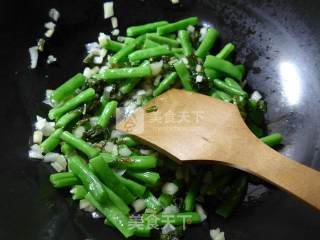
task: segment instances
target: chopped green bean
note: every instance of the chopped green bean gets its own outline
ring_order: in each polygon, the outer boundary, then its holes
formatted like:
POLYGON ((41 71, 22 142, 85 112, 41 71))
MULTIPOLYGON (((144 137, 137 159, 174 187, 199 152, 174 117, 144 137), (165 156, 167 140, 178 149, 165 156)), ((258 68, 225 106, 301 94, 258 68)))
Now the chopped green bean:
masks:
POLYGON ((89 88, 80 93, 76 96, 72 98, 66 102, 60 107, 51 109, 49 112, 49 115, 48 115, 51 120, 56 119, 54 120, 58 120, 61 116, 69 111, 70 111, 82 104, 90 101, 94 99, 95 97, 95 91, 93 88, 89 88))
POLYGON ((227 61, 216 57, 211 55, 208 55, 206 58, 204 65, 207 68, 211 68, 224 73, 229 76, 235 78, 236 80, 241 81, 243 77, 243 73, 237 67, 231 63, 227 61))
POLYGON ((145 200, 146 207, 155 211, 155 213, 157 213, 161 211, 162 207, 161 203, 158 200, 150 191, 149 193, 148 191, 147 196, 145 200))
POLYGON ((66 156, 70 155, 74 153, 75 153, 75 149, 71 146, 68 144, 64 142, 64 143, 61 144, 61 152, 66 156))
POLYGON ((93 168, 95 172, 105 185, 115 192, 119 197, 123 199, 126 204, 129 204, 135 200, 135 198, 131 193, 121 182, 117 177, 116 175, 104 160, 101 156, 97 157, 90 160, 90 163, 93 168))
POLYGON ((243 76, 245 75, 245 68, 243 64, 238 65, 234 66, 240 71, 243 76))
POLYGON ((224 218, 228 218, 232 213, 241 200, 244 196, 246 194, 248 185, 248 180, 247 175, 242 175, 237 178, 230 191, 227 195, 225 201, 216 209, 216 213, 224 217, 224 218))
POLYGON ((190 39, 189 32, 185 30, 180 30, 178 33, 179 40, 184 52, 185 57, 186 56, 190 56, 193 52, 192 44, 191 43, 190 39))
POLYGON ((154 97, 158 96, 162 93, 169 89, 171 85, 173 85, 176 80, 178 76, 176 72, 171 72, 173 73, 168 74, 155 90, 153 91, 153 95, 154 97))
POLYGON ((229 103, 233 102, 232 101, 232 97, 226 93, 221 91, 216 90, 212 95, 212 97, 214 97, 229 103))
POLYGON ((59 128, 64 128, 70 123, 79 117, 80 117, 81 113, 80 109, 69 112, 65 114, 57 121, 55 126, 59 128))
POLYGON ((130 78, 130 79, 135 78, 149 77, 152 76, 152 72, 150 66, 150 64, 149 64, 145 66, 134 67, 128 68, 108 69, 106 70, 102 73, 97 76, 97 78, 103 79, 107 81, 108 82, 112 80, 116 80, 130 78))
POLYGON ((121 198, 113 191, 109 188, 108 187, 104 187, 106 192, 108 196, 108 198, 113 204, 115 206, 120 210, 123 214, 128 215, 130 211, 130 209, 127 205, 122 198, 121 198))
POLYGON ((147 38, 144 43, 143 48, 144 49, 146 49, 156 47, 161 46, 160 44, 147 38))
POLYGON ((64 129, 58 129, 54 131, 46 140, 42 142, 40 146, 43 151, 44 152, 46 153, 51 152, 57 147, 60 142, 60 135, 62 134, 63 130, 64 129))
POLYGON ((171 55, 172 53, 168 46, 164 45, 165 46, 160 46, 146 49, 138 50, 134 52, 129 55, 129 60, 132 62, 139 61, 147 59, 154 57, 164 56, 167 55, 171 55))
POLYGON ((183 48, 172 48, 171 51, 173 52, 174 56, 175 56, 179 58, 183 57, 184 56, 184 52, 183 48))
POLYGON ((163 35, 185 29, 190 25, 194 25, 198 24, 198 18, 196 17, 191 17, 189 18, 188 18, 178 21, 174 23, 166 24, 168 25, 161 26, 157 28, 157 32, 159 35, 163 35))
POLYGON ((240 96, 247 97, 247 93, 245 91, 237 89, 238 88, 231 87, 229 86, 224 82, 220 80, 216 79, 215 81, 214 79, 214 84, 216 87, 229 94, 232 96, 240 96))
POLYGON ((260 138, 260 140, 271 147, 277 146, 277 145, 281 144, 282 140, 283 140, 283 136, 282 135, 278 133, 274 133, 262 138, 260 138))
POLYGON ((73 77, 67 81, 55 90, 51 95, 51 99, 56 102, 59 102, 69 96, 75 93, 75 91, 79 88, 85 83, 85 79, 86 79, 80 72, 73 77))
POLYGON ((75 200, 79 200, 84 199, 88 192, 83 185, 75 185, 71 190, 70 192, 72 193, 72 199, 75 200))
POLYGON ((79 156, 74 155, 69 157, 68 156, 69 168, 71 169, 72 173, 76 175, 81 181, 87 190, 100 202, 105 202, 108 196, 104 186, 100 181, 88 167, 79 156))
POLYGON ((116 101, 110 101, 110 102, 106 104, 103 111, 98 120, 97 125, 98 125, 103 128, 107 127, 112 117, 115 115, 117 106, 118 106, 118 102, 116 101))
POLYGON ((217 58, 224 59, 228 59, 229 57, 235 49, 235 46, 231 43, 227 43, 229 44, 226 44, 224 48, 216 55, 217 58))
POLYGON ((55 188, 61 188, 73 186, 80 183, 79 179, 72 173, 70 172, 64 172, 60 173, 50 174, 50 181, 55 188))
POLYGON ((128 146, 129 147, 134 147, 138 146, 138 142, 131 137, 127 136, 123 136, 121 137, 117 140, 117 144, 124 144, 128 146))
POLYGON ((233 179, 234 175, 229 173, 222 176, 216 177, 215 177, 213 182, 212 184, 208 186, 207 190, 207 194, 210 196, 217 196, 223 188, 225 188, 229 182, 233 179))
POLYGON ((199 183, 200 182, 195 180, 191 185, 189 191, 188 191, 184 200, 184 211, 188 212, 193 211, 195 204, 195 200, 198 193, 200 187, 199 183))
POLYGON ((158 200, 162 206, 164 208, 172 204, 173 200, 173 197, 171 195, 164 193, 163 193, 159 196, 158 200))
POLYGON ((231 87, 240 90, 238 91, 243 91, 243 90, 239 83, 233 79, 231 78, 225 78, 225 80, 224 80, 227 85, 231 87))
MULTIPOLYGON (((143 78, 132 78, 134 79, 129 78, 129 79, 124 80, 121 84, 119 88, 119 91, 123 94, 129 94, 140 82, 143 78)), ((151 63, 150 62, 146 60, 139 66, 147 66, 151 63)))
POLYGON ((113 52, 118 52, 123 48, 124 44, 120 43, 121 42, 114 41, 110 39, 107 39, 105 44, 103 45, 103 49, 104 48, 113 52))
POLYGON ((178 47, 180 44, 177 40, 161 36, 160 36, 156 34, 148 34, 147 33, 146 38, 162 45, 167 45, 173 47, 178 47))
POLYGON ((146 189, 146 187, 140 184, 135 182, 135 181, 125 178, 119 175, 116 175, 121 182, 121 183, 125 185, 131 193, 141 198, 144 196, 146 189))
POLYGON ((143 35, 134 40, 132 43, 124 45, 116 54, 111 57, 110 62, 114 64, 118 63, 122 61, 127 58, 128 55, 136 49, 139 45, 143 44, 143 43, 145 39, 145 35, 143 35))
POLYGON ((202 59, 204 59, 207 55, 211 49, 218 38, 219 37, 219 33, 214 29, 213 28, 209 28, 207 31, 207 32, 204 37, 204 38, 201 43, 197 50, 196 49, 195 55, 202 59))
POLYGON ((204 71, 207 78, 212 81, 216 79, 218 79, 224 76, 224 74, 220 72, 213 69, 207 68, 206 67, 204 71))
POLYGON ((258 126, 253 122, 249 119, 247 119, 247 125, 252 132, 256 135, 256 137, 260 138, 264 137, 265 134, 263 129, 258 126))
POLYGON ((64 131, 60 136, 61 139, 73 147, 77 149, 85 154, 90 158, 92 158, 98 155, 99 154, 99 150, 89 145, 88 143, 81 139, 74 136, 74 135, 67 131, 64 131))
POLYGON ((158 185, 159 181, 160 181, 160 177, 159 173, 147 171, 143 172, 139 172, 128 170, 126 171, 126 175, 146 184, 146 185, 150 186, 154 186, 158 185))
POLYGON ((112 223, 126 238, 131 237, 134 233, 133 229, 128 227, 129 218, 124 214, 116 207, 111 203, 109 202, 105 204, 101 204, 94 196, 93 194, 89 193, 86 195, 86 199, 97 209, 106 217, 108 221, 112 223))
POLYGON ((135 42, 135 38, 129 37, 125 37, 124 42, 124 44, 129 44, 133 42, 134 40, 135 42))
POLYGON ((154 32, 156 31, 158 27, 163 26, 168 24, 168 22, 166 21, 157 21, 159 22, 155 22, 142 25, 138 26, 134 26, 127 28, 127 35, 131 37, 138 36, 147 33, 154 32))
POLYGON ((116 161, 110 163, 111 166, 117 168, 125 169, 138 170, 144 170, 154 168, 157 166, 157 158, 154 156, 129 156, 131 157, 124 158, 120 158, 116 161))
POLYGON ((193 88, 191 81, 191 77, 189 72, 186 66, 182 61, 175 63, 174 66, 180 79, 184 89, 188 91, 194 91, 193 88))

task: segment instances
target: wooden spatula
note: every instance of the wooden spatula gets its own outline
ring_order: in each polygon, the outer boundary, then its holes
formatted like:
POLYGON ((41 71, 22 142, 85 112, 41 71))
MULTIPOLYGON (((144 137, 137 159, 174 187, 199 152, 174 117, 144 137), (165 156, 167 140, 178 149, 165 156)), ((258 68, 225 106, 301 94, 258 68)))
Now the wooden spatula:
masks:
POLYGON ((320 172, 307 167, 283 156, 263 143, 253 135, 244 122, 236 106, 204 95, 173 89, 154 99, 143 108, 139 108, 131 116, 117 124, 117 129, 133 135, 175 160, 181 162, 210 161, 223 164, 243 170, 262 178, 274 184, 316 208, 320 210, 320 172))

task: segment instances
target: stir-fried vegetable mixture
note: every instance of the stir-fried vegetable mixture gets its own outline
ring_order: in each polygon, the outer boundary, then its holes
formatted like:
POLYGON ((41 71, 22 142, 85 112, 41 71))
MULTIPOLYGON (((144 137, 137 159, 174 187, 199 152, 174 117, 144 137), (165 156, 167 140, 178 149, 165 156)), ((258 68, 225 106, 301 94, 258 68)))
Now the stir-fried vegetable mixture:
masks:
POLYGON ((237 105, 244 119, 253 133, 268 145, 273 146, 280 144, 282 137, 278 133, 267 136, 264 128, 263 117, 266 105, 258 91, 250 95, 244 87, 245 66, 232 62, 232 55, 236 47, 230 42, 217 52, 211 51, 219 36, 219 32, 211 27, 199 27, 197 16, 171 23, 162 21, 127 28, 127 37, 112 38, 100 32, 99 43, 87 44, 88 56, 83 60, 87 65, 83 73, 78 73, 55 90, 47 92, 48 98, 46 102, 51 104, 52 108, 47 117, 54 122, 48 122, 45 118, 38 117, 33 138, 35 143, 29 153, 30 157, 44 159, 58 172, 51 175, 50 180, 55 188, 71 188, 72 198, 76 201, 80 200, 80 207, 87 211, 95 211, 105 218, 106 225, 116 228, 126 237, 136 236, 149 237, 152 229, 161 229, 161 239, 179 238, 188 225, 200 223, 206 219, 206 214, 201 205, 208 198, 215 199, 215 212, 225 218, 229 217, 241 201, 246 192, 249 178, 246 173, 222 166, 180 166, 154 150, 142 145, 138 141, 115 130, 115 117, 117 110, 121 108, 125 115, 131 114, 136 108, 144 105, 152 99, 171 88, 180 88, 205 94, 229 103, 237 105))

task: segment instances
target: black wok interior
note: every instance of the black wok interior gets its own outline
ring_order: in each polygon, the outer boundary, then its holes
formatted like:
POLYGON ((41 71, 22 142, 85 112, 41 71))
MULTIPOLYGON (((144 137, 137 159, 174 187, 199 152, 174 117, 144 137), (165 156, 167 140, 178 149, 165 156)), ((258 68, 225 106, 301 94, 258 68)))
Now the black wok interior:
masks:
MULTIPOLYGON (((108 32, 111 28, 111 22, 103 19, 102 1, 94 0, 75 0, 71 1, 53 0, 44 0, 17 1, 1 0, 0 5, 0 40, 2 48, 0 52, 1 109, 1 159, 0 172, 1 198, 0 239, 69 239, 123 239, 116 231, 107 228, 101 220, 93 220, 90 215, 78 210, 78 205, 70 199, 67 192, 54 190, 48 180, 48 175, 51 170, 49 166, 28 159, 27 154, 29 142, 36 114, 45 115, 47 108, 41 103, 46 89, 54 88, 74 74, 83 70, 84 43, 95 41, 99 32, 108 32), (45 31, 43 25, 49 19, 47 13, 53 6, 62 13, 54 36, 49 42, 36 70, 30 71, 29 64, 28 47, 35 45, 37 40, 45 31), (58 57, 58 63, 52 66, 45 63, 46 58, 50 53, 58 57)), ((282 153, 289 157, 319 170, 320 166, 320 127, 320 52, 319 48, 320 26, 320 1, 309 0, 180 0, 181 4, 174 7, 169 0, 115 0, 115 10, 122 31, 130 25, 162 19, 174 20, 189 16, 198 16, 203 23, 207 23, 217 28, 221 34, 220 46, 230 40, 237 45, 237 62, 244 62, 248 70, 247 80, 251 87, 263 93, 269 105, 267 117, 268 129, 280 132, 286 137, 282 153)), ((224 220, 210 213, 208 222, 188 229, 185 239, 209 240, 209 229, 219 227, 225 231, 227 240, 290 239, 319 239, 320 213, 273 187, 260 201, 241 206, 230 220, 224 220)))

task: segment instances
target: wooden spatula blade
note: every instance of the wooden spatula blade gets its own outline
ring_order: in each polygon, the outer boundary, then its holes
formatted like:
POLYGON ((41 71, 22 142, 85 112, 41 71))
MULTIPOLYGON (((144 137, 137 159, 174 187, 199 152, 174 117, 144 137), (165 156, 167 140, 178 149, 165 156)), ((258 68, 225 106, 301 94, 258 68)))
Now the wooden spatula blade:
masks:
POLYGON ((285 157, 264 144, 252 134, 244 122, 236 106, 204 95, 180 90, 171 90, 154 99, 143 108, 138 109, 133 115, 117 124, 117 129, 137 137, 145 143, 150 145, 178 161, 197 161, 202 160, 219 162, 226 165, 241 169, 264 179, 276 185, 316 208, 320 210, 320 173, 285 157))

